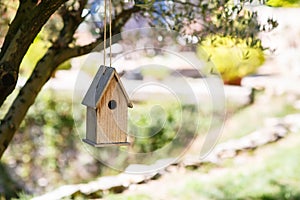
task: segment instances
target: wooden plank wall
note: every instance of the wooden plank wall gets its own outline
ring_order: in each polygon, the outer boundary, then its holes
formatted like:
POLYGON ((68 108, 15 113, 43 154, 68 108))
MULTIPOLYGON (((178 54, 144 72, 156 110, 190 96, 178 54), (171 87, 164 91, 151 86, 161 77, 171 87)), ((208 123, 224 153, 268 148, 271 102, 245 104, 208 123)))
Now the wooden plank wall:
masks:
POLYGON ((118 83, 114 77, 110 83, 101 100, 97 106, 97 139, 97 143, 114 143, 127 142, 127 134, 126 136, 127 128, 127 121, 128 109, 126 100, 124 96, 118 83), (109 109, 108 104, 109 100, 116 100, 117 106, 114 110, 109 109))

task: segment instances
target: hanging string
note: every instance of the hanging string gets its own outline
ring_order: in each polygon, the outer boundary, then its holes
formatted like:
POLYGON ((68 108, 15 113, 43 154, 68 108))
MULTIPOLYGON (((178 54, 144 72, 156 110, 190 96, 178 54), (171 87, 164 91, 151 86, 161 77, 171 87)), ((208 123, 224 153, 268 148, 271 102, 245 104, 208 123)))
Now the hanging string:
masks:
POLYGON ((110 68, 112 64, 112 2, 113 1, 109 0, 109 28, 110 34, 109 32, 110 36, 109 34, 110 42, 110 68))
MULTIPOLYGON (((112 65, 112 2, 113 1, 109 0, 109 39, 110 55, 110 68, 112 65)), ((106 47, 107 33, 107 29, 106 25, 107 25, 106 21, 107 21, 106 17, 107 13, 107 4, 106 0, 104 0, 104 31, 104 66, 106 66, 106 47)))
POLYGON ((106 6, 107 8, 106 4, 106 0, 104 0, 104 67, 106 67, 106 18, 107 10, 106 6))

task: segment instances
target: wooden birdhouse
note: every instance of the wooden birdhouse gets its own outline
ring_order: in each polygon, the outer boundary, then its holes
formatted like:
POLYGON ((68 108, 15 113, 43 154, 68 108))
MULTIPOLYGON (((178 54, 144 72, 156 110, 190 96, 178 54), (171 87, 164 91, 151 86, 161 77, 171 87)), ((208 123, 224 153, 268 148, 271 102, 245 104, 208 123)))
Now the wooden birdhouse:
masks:
POLYGON ((93 146, 98 147, 112 145, 125 145, 129 144, 127 140, 127 127, 128 111, 128 107, 132 108, 133 106, 127 94, 115 69, 110 67, 101 66, 98 71, 89 88, 82 102, 83 105, 87 106, 86 129, 86 139, 83 139, 83 141, 93 146))

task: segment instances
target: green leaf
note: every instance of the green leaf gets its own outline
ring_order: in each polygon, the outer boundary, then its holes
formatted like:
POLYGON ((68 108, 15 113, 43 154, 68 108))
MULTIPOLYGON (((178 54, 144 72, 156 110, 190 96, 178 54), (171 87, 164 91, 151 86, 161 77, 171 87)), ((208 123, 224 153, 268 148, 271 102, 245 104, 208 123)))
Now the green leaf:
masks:
POLYGON ((141 1, 143 0, 137 0, 135 4, 135 6, 147 9, 151 8, 155 2, 155 0, 147 0, 141 1))

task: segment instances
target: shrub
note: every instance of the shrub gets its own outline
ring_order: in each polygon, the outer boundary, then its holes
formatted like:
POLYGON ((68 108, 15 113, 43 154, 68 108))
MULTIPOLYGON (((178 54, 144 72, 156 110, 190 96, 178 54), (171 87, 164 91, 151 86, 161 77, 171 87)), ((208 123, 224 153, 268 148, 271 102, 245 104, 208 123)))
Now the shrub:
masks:
POLYGON ((298 0, 267 0, 266 3, 267 5, 275 7, 300 7, 300 1, 298 0))
MULTIPOLYGON (((133 144, 133 148, 136 152, 145 153, 152 152, 156 150, 160 149, 167 145, 168 143, 172 142, 172 149, 176 149, 179 150, 186 147, 185 145, 199 132, 198 125, 199 119, 202 118, 202 123, 204 119, 205 121, 204 115, 200 114, 195 105, 191 105, 175 106, 171 103, 163 105, 156 106, 152 106, 152 104, 142 105, 135 105, 135 110, 131 111, 130 115, 132 120, 129 121, 129 133, 135 133, 136 137, 133 144), (148 109, 151 112, 147 112, 148 109)), ((209 126, 209 123, 204 123, 203 122, 204 126, 209 126)))
POLYGON ((51 190, 60 185, 74 183, 89 179, 99 174, 101 166, 97 165, 92 159, 90 163, 79 161, 78 159, 87 159, 91 156, 81 149, 81 143, 76 132, 74 130, 74 122, 72 112, 72 103, 71 98, 66 98, 66 96, 59 96, 52 92, 47 91, 40 94, 35 103, 28 112, 19 130, 16 134, 4 157, 4 161, 12 171, 16 172, 17 176, 21 178, 26 183, 26 187, 31 191, 35 193, 42 193, 46 190, 51 190), (90 170, 90 165, 94 165, 96 169, 90 170))
POLYGON ((255 72, 258 67, 263 64, 265 59, 263 50, 259 41, 256 41, 250 38, 246 39, 240 39, 227 36, 228 37, 214 36, 210 36, 203 40, 198 47, 197 52, 198 56, 203 59, 206 63, 206 68, 212 68, 212 64, 216 68, 223 78, 224 82, 229 82, 234 81, 255 72))
MULTIPOLYGON (((84 113, 76 113, 74 120, 73 113, 80 109, 72 108, 72 100, 65 96, 60 96, 51 91, 47 91, 40 94, 35 103, 30 109, 12 143, 9 147, 4 158, 4 161, 12 171, 26 183, 26 187, 31 191, 35 193, 43 193, 63 184, 72 184, 93 179, 105 172, 109 171, 82 148, 82 144, 78 135, 74 128, 75 121, 78 129, 84 132, 84 113)), ((195 121, 199 115, 194 106, 185 105, 181 108, 167 103, 163 111, 160 106, 155 106, 150 102, 147 104, 135 104, 135 109, 132 110, 132 117, 137 117, 133 124, 130 124, 130 131, 146 138, 136 140, 133 145, 133 152, 151 152, 163 147, 173 140, 179 130, 182 138, 194 137, 196 126, 195 121), (148 108, 153 108, 149 117, 148 113, 148 108), (186 117, 181 119, 181 115, 186 117)))

